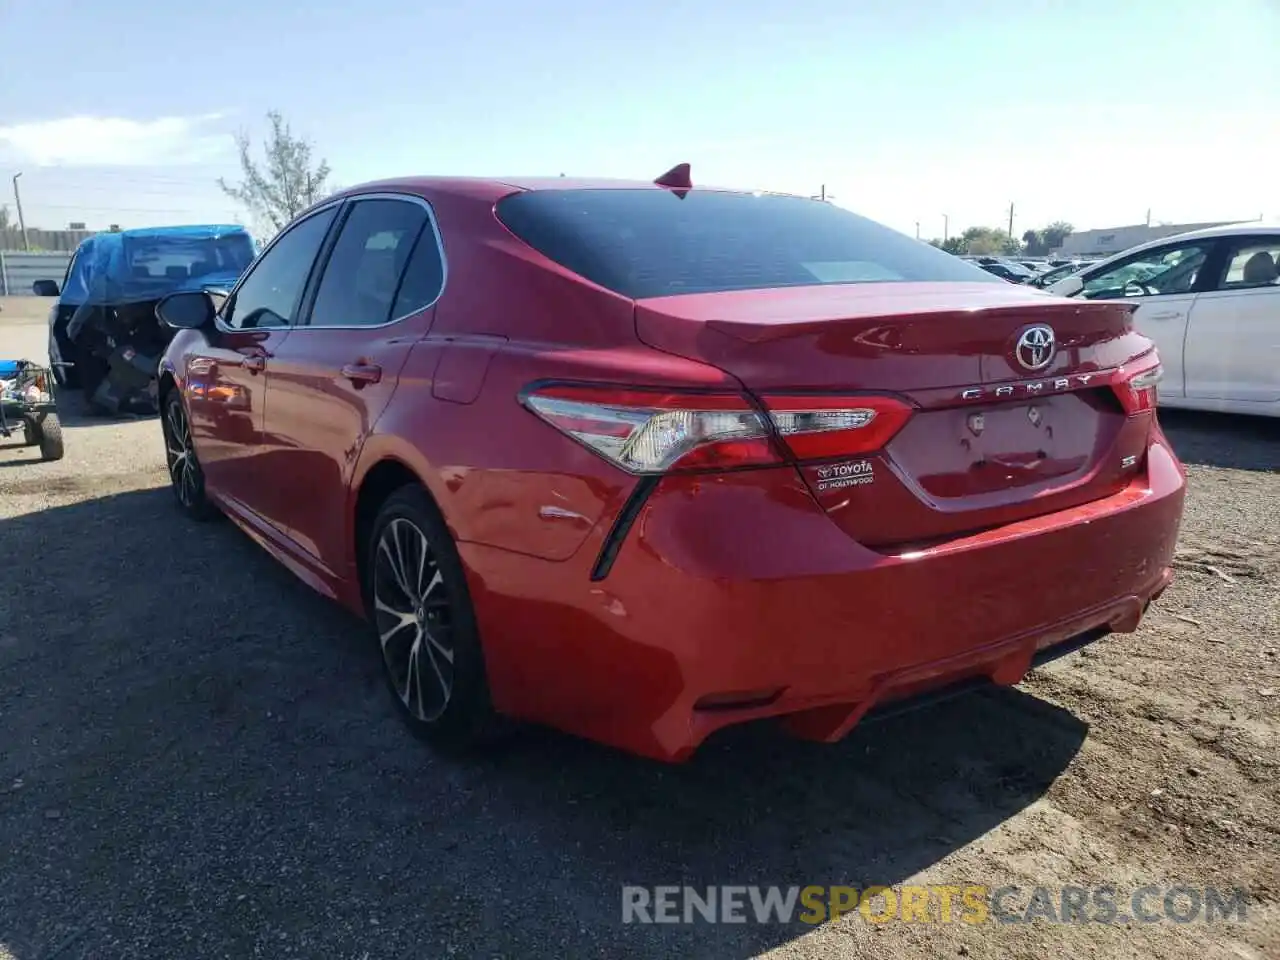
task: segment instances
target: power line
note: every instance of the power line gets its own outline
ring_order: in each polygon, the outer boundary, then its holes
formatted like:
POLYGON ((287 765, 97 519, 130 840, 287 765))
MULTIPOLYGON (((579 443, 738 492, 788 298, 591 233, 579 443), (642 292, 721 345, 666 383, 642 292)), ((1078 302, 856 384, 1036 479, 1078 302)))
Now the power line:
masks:
POLYGON ((30 172, 26 175, 31 179, 38 179, 43 182, 50 181, 60 186, 65 182, 64 178, 69 176, 78 181, 101 182, 105 185, 113 185, 127 183, 181 187, 202 184, 215 184, 220 176, 226 178, 236 176, 228 169, 223 169, 219 173, 202 176, 183 177, 138 175, 132 172, 125 174, 114 171, 96 171, 91 173, 80 170, 65 170, 57 171, 46 168, 30 172))
POLYGON ((28 188, 28 193, 50 195, 55 194, 61 197, 78 195, 82 193, 100 193, 125 194, 131 196, 181 197, 208 193, 223 196, 216 183, 202 187, 178 188, 170 190, 162 190, 122 186, 114 184, 82 185, 64 187, 55 185, 39 184, 28 188))
POLYGON ((64 210, 98 212, 159 213, 182 214, 198 212, 200 207, 170 208, 139 208, 110 205, 98 206, 87 204, 66 204, 32 203, 28 199, 28 205, 44 210, 64 210))

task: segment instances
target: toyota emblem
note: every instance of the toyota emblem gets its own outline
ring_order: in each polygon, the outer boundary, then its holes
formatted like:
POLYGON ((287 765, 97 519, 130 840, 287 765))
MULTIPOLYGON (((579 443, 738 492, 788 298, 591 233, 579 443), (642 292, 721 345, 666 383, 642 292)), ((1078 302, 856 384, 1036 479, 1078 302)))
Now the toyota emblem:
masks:
POLYGON ((1020 365, 1030 371, 1040 371, 1052 363, 1056 350, 1056 343, 1054 331, 1050 326, 1042 324, 1030 327, 1021 334, 1015 348, 1015 356, 1020 365))

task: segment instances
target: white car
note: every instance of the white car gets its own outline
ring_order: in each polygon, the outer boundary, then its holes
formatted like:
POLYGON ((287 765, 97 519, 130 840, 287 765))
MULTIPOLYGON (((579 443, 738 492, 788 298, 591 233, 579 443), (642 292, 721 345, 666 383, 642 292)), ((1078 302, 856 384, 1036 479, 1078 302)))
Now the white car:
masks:
POLYGON ((1046 286, 1048 292, 1070 297, 1131 299, 1136 303, 1135 326, 1157 344, 1165 374, 1159 393, 1160 406, 1280 416, 1280 227, 1251 223, 1212 228, 1160 239, 1130 249, 1046 286))

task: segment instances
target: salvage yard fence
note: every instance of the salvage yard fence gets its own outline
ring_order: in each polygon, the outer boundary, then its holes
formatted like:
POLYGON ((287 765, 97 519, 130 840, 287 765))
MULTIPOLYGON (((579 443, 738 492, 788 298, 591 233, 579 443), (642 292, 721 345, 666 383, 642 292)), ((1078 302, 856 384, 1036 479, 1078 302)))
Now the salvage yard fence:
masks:
POLYGON ((37 280, 53 280, 61 287, 71 256, 71 252, 25 252, 0 250, 0 296, 24 296, 32 294, 32 285, 37 280))

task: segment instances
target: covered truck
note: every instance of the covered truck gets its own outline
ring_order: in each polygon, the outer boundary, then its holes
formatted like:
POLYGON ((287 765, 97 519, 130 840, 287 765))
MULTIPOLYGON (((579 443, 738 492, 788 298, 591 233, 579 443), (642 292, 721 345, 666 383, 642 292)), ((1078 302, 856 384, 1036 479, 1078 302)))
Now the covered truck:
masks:
POLYGON ((82 389, 91 406, 105 412, 153 412, 157 363, 174 332, 156 320, 155 304, 166 295, 181 290, 230 290, 255 257, 256 245, 244 227, 236 225, 191 225, 135 229, 95 235, 84 240, 73 255, 61 291, 54 281, 38 281, 33 287, 35 294, 59 298, 50 312, 49 353, 55 377, 61 386, 82 389))

